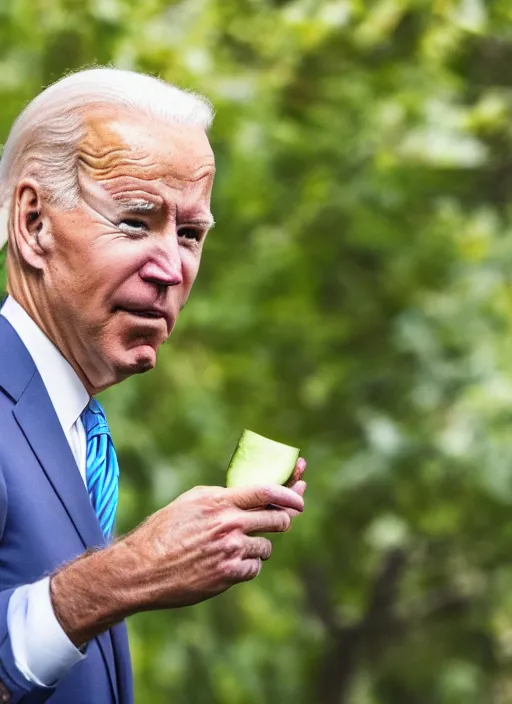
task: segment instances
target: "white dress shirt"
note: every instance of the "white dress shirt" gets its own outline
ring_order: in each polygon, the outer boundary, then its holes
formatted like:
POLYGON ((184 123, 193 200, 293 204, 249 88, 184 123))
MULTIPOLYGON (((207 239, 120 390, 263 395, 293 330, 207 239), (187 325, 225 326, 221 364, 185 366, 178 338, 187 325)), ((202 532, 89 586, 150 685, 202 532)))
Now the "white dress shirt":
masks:
MULTIPOLYGON (((9 602, 7 616, 9 635, 15 661, 19 670, 28 681, 42 687, 53 687, 76 662, 85 657, 71 642, 59 624, 53 611, 49 590, 49 576, 40 581, 17 588, 13 593, 9 602)), ((72 367, 26 312, 12 297, 8 297, 0 312, 10 323, 16 331, 30 354, 43 381, 72 452, 84 482, 86 474, 86 435, 80 416, 90 399, 89 395, 72 367)))

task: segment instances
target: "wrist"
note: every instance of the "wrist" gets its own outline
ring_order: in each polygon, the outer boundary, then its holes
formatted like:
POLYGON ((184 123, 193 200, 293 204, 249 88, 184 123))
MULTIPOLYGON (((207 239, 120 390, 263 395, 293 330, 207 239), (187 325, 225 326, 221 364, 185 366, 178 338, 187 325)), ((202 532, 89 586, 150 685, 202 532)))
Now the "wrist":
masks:
POLYGON ((129 607, 125 598, 121 579, 116 579, 118 571, 116 567, 117 557, 116 543, 111 547, 98 551, 90 551, 66 566, 50 577, 50 596, 55 617, 70 640, 78 649, 94 637, 120 621, 129 613, 129 607))

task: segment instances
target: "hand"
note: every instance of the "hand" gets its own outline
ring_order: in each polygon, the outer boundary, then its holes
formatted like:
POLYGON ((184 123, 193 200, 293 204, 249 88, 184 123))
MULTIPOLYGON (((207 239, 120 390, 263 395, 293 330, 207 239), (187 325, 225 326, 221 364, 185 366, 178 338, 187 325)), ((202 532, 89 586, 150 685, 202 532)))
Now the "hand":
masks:
POLYGON ((198 487, 189 491, 150 517, 135 530, 106 549, 89 552, 61 569, 50 579, 50 593, 55 614, 63 629, 74 644, 79 646, 129 615, 140 611, 189 605, 200 602, 224 591, 234 584, 252 579, 259 573, 262 561, 268 559, 271 553, 270 540, 252 533, 287 531, 291 522, 291 512, 301 513, 305 504, 299 491, 286 487, 272 485, 231 488, 198 487), (283 510, 268 510, 269 503, 283 510))
POLYGON ((147 608, 166 608, 194 604, 224 591, 234 584, 252 579, 260 572, 262 562, 270 557, 272 547, 270 541, 263 537, 252 537, 252 533, 284 532, 290 527, 291 519, 289 512, 302 513, 304 504, 301 494, 289 488, 271 485, 243 487, 228 489, 217 487, 195 487, 152 516, 134 532, 122 541, 134 558, 132 581, 138 582, 138 600, 147 608), (283 510, 275 511, 266 509, 269 503, 283 510))

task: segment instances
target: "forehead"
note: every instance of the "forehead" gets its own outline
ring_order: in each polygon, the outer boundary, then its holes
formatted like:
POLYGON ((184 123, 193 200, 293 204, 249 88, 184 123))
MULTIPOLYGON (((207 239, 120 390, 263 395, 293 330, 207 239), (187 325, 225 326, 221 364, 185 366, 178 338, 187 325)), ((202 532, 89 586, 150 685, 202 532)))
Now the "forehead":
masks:
POLYGON ((214 172, 214 156, 204 129, 196 126, 160 122, 140 114, 128 113, 122 114, 120 110, 109 108, 95 110, 86 117, 86 134, 79 146, 80 163, 92 177, 101 182, 109 190, 109 186, 121 181, 142 180, 173 188, 200 186, 202 190, 211 188, 214 172))

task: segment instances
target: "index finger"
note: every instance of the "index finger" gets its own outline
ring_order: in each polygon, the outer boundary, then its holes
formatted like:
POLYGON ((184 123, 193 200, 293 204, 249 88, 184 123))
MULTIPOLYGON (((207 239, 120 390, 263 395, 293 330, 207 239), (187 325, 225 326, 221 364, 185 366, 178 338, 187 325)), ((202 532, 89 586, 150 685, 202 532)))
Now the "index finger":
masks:
POLYGON ((290 479, 285 485, 290 487, 297 482, 301 480, 305 471, 307 464, 305 458, 299 457, 296 464, 292 475, 290 479))
POLYGON ((238 487, 226 490, 229 498, 237 508, 248 510, 259 508, 264 508, 271 504, 279 508, 293 509, 300 512, 304 511, 304 501, 302 497, 290 488, 278 485, 254 485, 250 486, 238 487))

